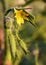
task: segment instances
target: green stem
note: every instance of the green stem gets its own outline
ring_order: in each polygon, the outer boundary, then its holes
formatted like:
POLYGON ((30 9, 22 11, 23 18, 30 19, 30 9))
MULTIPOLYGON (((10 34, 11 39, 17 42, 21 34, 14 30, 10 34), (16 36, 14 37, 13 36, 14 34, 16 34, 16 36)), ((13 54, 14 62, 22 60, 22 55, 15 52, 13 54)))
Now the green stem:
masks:
POLYGON ((38 55, 39 51, 38 48, 38 44, 36 42, 36 46, 35 44, 36 47, 36 51, 37 49, 35 56, 35 65, 39 65, 38 62, 38 55))
POLYGON ((35 55, 35 64, 38 65, 38 55, 35 55))
POLYGON ((1 0, 1 1, 3 8, 3 12, 5 12, 6 8, 5 4, 5 0, 1 0))

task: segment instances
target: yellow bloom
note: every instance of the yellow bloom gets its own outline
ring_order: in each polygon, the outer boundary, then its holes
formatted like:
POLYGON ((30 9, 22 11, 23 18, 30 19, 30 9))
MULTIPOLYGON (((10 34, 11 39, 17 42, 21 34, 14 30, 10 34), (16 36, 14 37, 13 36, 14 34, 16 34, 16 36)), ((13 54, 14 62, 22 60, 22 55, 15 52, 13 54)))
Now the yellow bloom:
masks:
POLYGON ((14 8, 14 12, 17 23, 17 24, 21 25, 21 22, 23 24, 24 23, 24 19, 27 20, 28 20, 27 16, 29 16, 29 14, 24 12, 23 10, 18 10, 14 8))

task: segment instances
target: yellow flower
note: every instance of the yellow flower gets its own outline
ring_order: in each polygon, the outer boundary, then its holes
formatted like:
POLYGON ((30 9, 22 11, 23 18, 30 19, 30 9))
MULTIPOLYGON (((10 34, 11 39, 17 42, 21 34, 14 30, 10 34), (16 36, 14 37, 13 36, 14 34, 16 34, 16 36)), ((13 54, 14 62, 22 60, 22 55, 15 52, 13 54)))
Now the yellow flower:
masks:
POLYGON ((24 21, 24 20, 28 20, 27 16, 29 16, 29 14, 24 12, 23 10, 18 10, 14 8, 14 12, 17 23, 17 24, 21 25, 21 22, 23 25, 24 21))

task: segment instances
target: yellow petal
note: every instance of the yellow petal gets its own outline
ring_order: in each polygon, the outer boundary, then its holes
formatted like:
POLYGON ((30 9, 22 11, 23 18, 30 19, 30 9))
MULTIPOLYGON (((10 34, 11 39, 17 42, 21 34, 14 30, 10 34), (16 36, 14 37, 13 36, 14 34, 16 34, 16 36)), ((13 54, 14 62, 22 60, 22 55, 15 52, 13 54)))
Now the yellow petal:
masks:
POLYGON ((14 13, 17 15, 15 15, 17 23, 17 24, 21 25, 21 23, 24 23, 24 20, 21 14, 22 10, 16 10, 14 7, 14 13))

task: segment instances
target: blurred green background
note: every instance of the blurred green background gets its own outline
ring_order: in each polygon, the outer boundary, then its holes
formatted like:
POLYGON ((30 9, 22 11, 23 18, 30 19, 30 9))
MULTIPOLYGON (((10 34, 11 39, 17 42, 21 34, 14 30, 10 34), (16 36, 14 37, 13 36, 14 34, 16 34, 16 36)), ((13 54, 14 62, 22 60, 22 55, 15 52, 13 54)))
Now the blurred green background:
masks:
POLYGON ((27 12, 34 15, 35 17, 35 21, 33 21, 37 24, 38 28, 36 28, 28 22, 27 23, 25 22, 22 26, 19 33, 20 38, 24 40, 27 45, 29 50, 31 54, 27 59, 27 57, 23 57, 20 63, 20 65, 46 65, 46 0, 0 0, 0 49, 2 49, 3 51, 4 47, 4 32, 3 19, 5 11, 10 8, 15 7, 20 7, 31 8, 33 9, 27 10, 26 9, 27 12))

